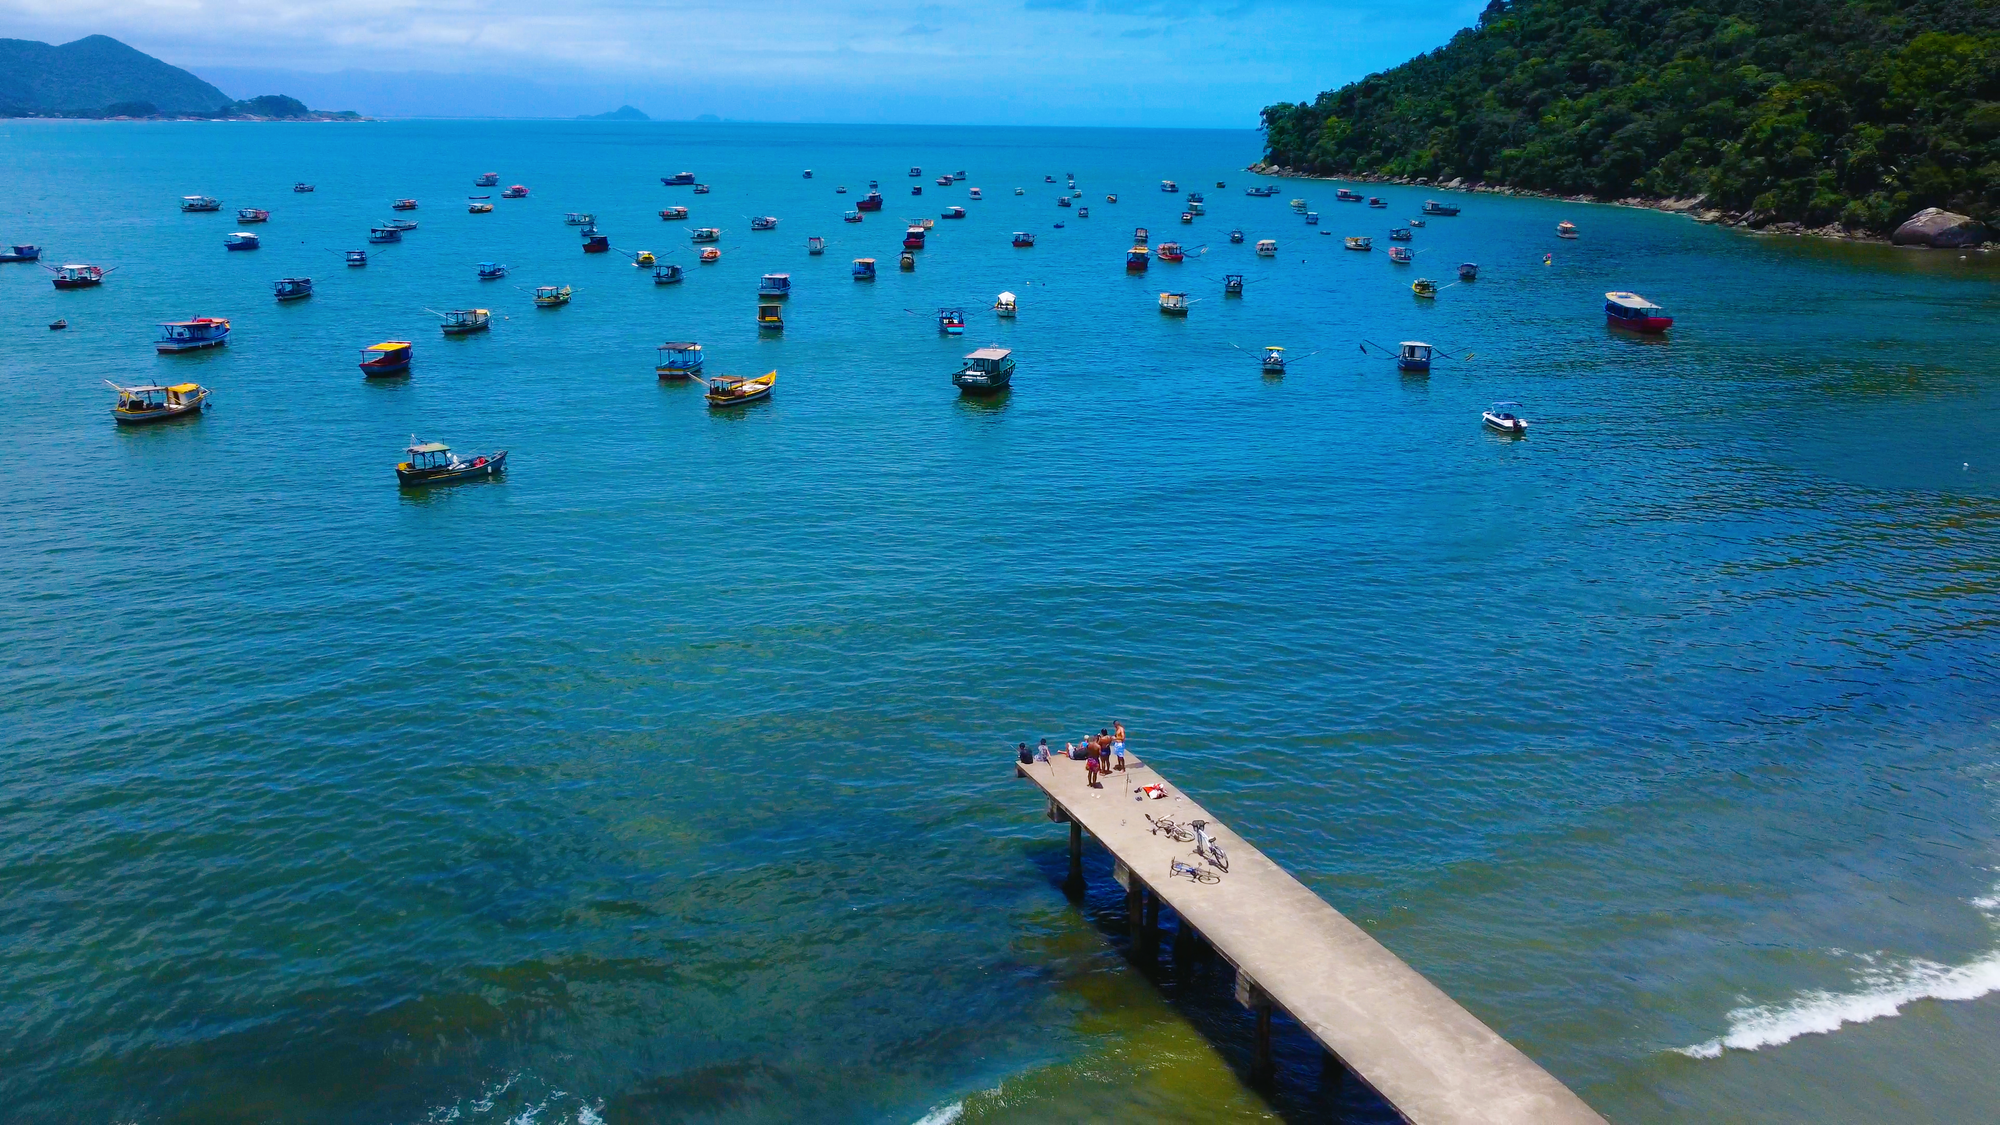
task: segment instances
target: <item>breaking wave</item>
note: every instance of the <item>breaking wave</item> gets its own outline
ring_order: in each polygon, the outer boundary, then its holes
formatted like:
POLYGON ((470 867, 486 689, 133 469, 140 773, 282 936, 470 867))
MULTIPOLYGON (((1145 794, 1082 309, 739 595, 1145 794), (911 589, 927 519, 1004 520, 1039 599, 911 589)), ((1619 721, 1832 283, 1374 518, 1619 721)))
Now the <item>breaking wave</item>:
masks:
POLYGON ((1716 1058, 1729 1049, 1752 1051, 1807 1035, 1829 1033, 1847 1024, 1858 1024, 1896 1016, 1905 1005, 1920 1000, 1971 1000, 2000 989, 2000 951, 1994 951, 1963 965, 1949 966, 1921 959, 1867 966, 1856 974, 1860 989, 1842 992, 1812 989, 1783 1004, 1737 1008, 1728 1013, 1729 1030, 1719 1037, 1675 1050, 1695 1058, 1716 1058))

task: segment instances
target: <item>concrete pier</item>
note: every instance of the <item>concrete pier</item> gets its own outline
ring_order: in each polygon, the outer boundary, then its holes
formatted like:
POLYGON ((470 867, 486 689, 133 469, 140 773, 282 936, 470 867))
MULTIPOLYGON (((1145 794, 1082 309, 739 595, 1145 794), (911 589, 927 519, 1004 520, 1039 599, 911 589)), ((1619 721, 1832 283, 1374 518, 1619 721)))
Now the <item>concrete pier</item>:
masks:
POLYGON ((1268 1078, 1271 1071, 1271 1016, 1282 1010, 1314 1037, 1327 1053, 1328 1080, 1343 1080, 1347 1073, 1370 1087, 1408 1122, 1424 1125, 1604 1125, 1603 1119, 1556 1079, 1151 768, 1132 760, 1127 772, 1105 775, 1100 789, 1088 788, 1084 763, 1061 759, 1017 767, 1017 775, 1035 782, 1047 796, 1049 818, 1070 826, 1069 893, 1082 893, 1082 832, 1086 830, 1109 850, 1126 893, 1135 957, 1150 963, 1158 954, 1161 903, 1182 920, 1174 948, 1177 969, 1197 945, 1204 945, 1235 968, 1237 1001, 1256 1014, 1254 1077, 1268 1078), (1169 874, 1172 860, 1199 864, 1191 845, 1154 832, 1146 814, 1184 824, 1200 818, 1225 850, 1230 868, 1213 886, 1169 874), (1168 799, 1134 799, 1139 785, 1164 786, 1168 799))

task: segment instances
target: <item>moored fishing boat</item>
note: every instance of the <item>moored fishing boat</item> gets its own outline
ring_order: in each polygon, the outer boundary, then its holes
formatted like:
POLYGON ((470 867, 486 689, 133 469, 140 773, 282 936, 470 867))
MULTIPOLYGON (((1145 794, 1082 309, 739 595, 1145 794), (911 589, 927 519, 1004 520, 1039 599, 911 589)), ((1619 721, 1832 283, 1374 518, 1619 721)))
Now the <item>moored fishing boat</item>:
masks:
POLYGON ((1077 218, 1089 218, 1089 207, 1077 207, 1077 218))
POLYGON ((566 225, 587 227, 596 225, 594 213, 566 213, 564 220, 566 225))
POLYGON ((1244 277, 1240 274, 1226 274, 1224 279, 1225 291, 1225 296, 1242 296, 1244 288, 1244 277))
POLYGON ((506 277, 509 271, 510 267, 504 264, 488 262, 482 262, 477 265, 477 275, 480 280, 497 280, 506 277))
POLYGON ((1016 295, 1011 292, 1002 292, 997 296, 993 308, 999 318, 1013 318, 1017 315, 1018 307, 1018 301, 1016 295))
POLYGON ((688 208, 684 206, 671 206, 661 210, 658 215, 664 221, 684 220, 688 218, 688 208))
POLYGON ((876 260, 872 258, 858 258, 853 260, 851 271, 853 278, 858 281, 876 279, 876 260))
POLYGON ((1493 403, 1482 415, 1482 423, 1487 427, 1503 433, 1518 435, 1524 435, 1528 424, 1514 412, 1521 407, 1521 403, 1510 401, 1493 403))
POLYGON ((238 231, 225 236, 225 249, 231 251, 244 251, 258 249, 261 241, 255 233, 238 231))
POLYGON ((718 376, 704 381, 708 389, 703 397, 711 408, 730 408, 768 399, 774 388, 776 372, 772 371, 763 376, 754 379, 738 376, 718 376))
POLYGON ((1068 208, 1072 206, 1072 197, 1068 196, 1063 196, 1058 198, 1056 205, 1062 208, 1068 208))
POLYGON ((503 471, 507 455, 505 450, 467 460, 452 454, 448 446, 440 442, 422 443, 413 441, 406 451, 408 459, 398 464, 396 472, 400 486, 411 487, 450 483, 471 479, 492 477, 503 471))
POLYGON ((160 334, 156 339, 156 352, 170 354, 222 346, 226 345, 231 327, 227 318, 198 317, 185 321, 160 323, 160 334))
POLYGON ((316 189, 316 185, 303 182, 296 182, 293 186, 292 190, 296 193, 313 193, 316 189))
POLYGON ((1372 196, 1367 199, 1367 205, 1372 208, 1377 208, 1386 209, 1388 203, 1379 197, 1372 196))
POLYGON ((106 384, 118 392, 118 399, 112 409, 115 421, 122 425, 142 424, 202 412, 210 394, 209 389, 194 383, 124 387, 106 380, 106 384))
POLYGON ((499 181, 499 173, 487 172, 479 175, 475 181, 475 186, 487 187, 488 186, 497 186, 499 181))
POLYGON ((951 176, 947 175, 936 177, 935 183, 938 187, 951 187, 954 182, 951 176))
POLYGON ((920 167, 914 166, 910 168, 908 175, 913 178, 920 177, 922 173, 920 167))
POLYGON ((710 189, 707 184, 697 183, 693 187, 693 194, 710 194, 710 189))
POLYGON ((1453 216, 1459 215, 1460 209, 1456 206, 1432 200, 1426 200, 1421 211, 1426 215, 1453 216))
POLYGON ((477 214, 491 213, 494 209, 494 205, 488 202, 473 201, 468 204, 468 213, 477 214))
POLYGON ((849 210, 843 214, 843 221, 849 223, 859 223, 863 221, 863 217, 859 210, 849 210))
POLYGON ((968 198, 976 201, 983 200, 983 194, 981 189, 977 187, 968 188, 968 198))
POLYGON ((1435 282, 1428 279, 1418 279, 1412 283, 1412 290, 1414 295, 1420 298, 1435 298, 1439 288, 1435 282))
POLYGON ((467 309, 465 310, 453 310, 440 314, 442 318, 441 329, 444 335, 464 335, 489 329, 491 314, 489 309, 467 309))
POLYGON ((1133 236, 1133 245, 1136 247, 1143 247, 1147 245, 1149 241, 1149 229, 1142 226, 1135 228, 1133 236))
POLYGON ((824 238, 819 236, 810 236, 807 242, 807 248, 810 256, 820 256, 824 254, 826 244, 824 238))
POLYGON ((802 178, 807 179, 813 179, 813 173, 812 169, 804 169, 802 178))
POLYGON ((759 282, 758 295, 764 298, 785 298, 790 295, 791 287, 790 275, 786 273, 764 274, 759 282))
POLYGON ((220 210, 220 203, 216 198, 196 195, 183 196, 180 201, 180 210, 185 213, 202 212, 214 212, 220 210))
POLYGON ((1316 212, 1309 211, 1304 214, 1304 220, 1307 226, 1317 226, 1319 223, 1319 214, 1316 212))
POLYGON ((517 184, 509 187, 500 194, 503 199, 520 199, 527 198, 530 190, 524 185, 517 184))
POLYGON ((1012 233, 1012 245, 1016 247, 1033 247, 1035 243, 1035 236, 1032 232, 1017 231, 1012 233))
POLYGON ((681 283, 684 279, 684 268, 677 264, 667 263, 657 265, 653 272, 653 280, 656 285, 665 285, 681 283))
POLYGON ((1420 373, 1428 372, 1432 366, 1433 346, 1419 341, 1402 341, 1399 346, 1399 350, 1395 361, 1398 370, 1403 372, 1420 373))
POLYGON ((244 224, 263 223, 269 220, 270 212, 265 209, 247 207, 238 209, 237 216, 239 222, 244 224))
POLYGON ((1118 196, 1115 194, 1107 194, 1106 199, 1106 204, 1116 204, 1118 201, 1118 196))
POLYGON ((1413 240, 1413 234, 1409 228, 1401 227, 1390 229, 1388 236, 1391 241, 1395 241, 1408 242, 1413 240))
POLYGON ((955 308, 947 308, 938 310, 936 317, 940 332, 946 335, 962 335, 965 324, 965 318, 962 310, 955 308))
POLYGON ((1155 254, 1162 262, 1182 262, 1185 257, 1185 252, 1178 242, 1164 242, 1155 247, 1155 254))
POLYGON ((635 268, 649 268, 656 264, 656 257, 651 251, 647 250, 636 251, 632 256, 635 268))
POLYGON ((783 331, 784 325, 781 306, 775 303, 763 303, 758 306, 758 311, 756 321, 759 331, 783 331))
POLYGON ((582 252, 587 254, 608 252, 610 248, 607 235, 598 234, 586 235, 582 245, 582 252))
POLYGON ((384 244, 401 242, 402 230, 384 225, 371 228, 368 238, 370 243, 384 244))
POLYGON ((692 186, 695 182, 695 173, 685 171, 661 178, 661 182, 667 186, 692 186))
POLYGON ((1392 264, 1412 264, 1414 256, 1411 250, 1407 247, 1398 245, 1390 248, 1388 252, 1388 258, 1392 264))
POLYGON ((367 347, 361 350, 362 357, 358 365, 366 377, 378 377, 408 373, 411 363, 413 344, 407 341, 385 341, 367 347))
POLYGON ((419 225, 418 221, 406 219, 391 219, 381 224, 386 228, 406 232, 417 229, 419 225))
POLYGON ((1367 236, 1347 236, 1345 240, 1345 248, 1352 251, 1372 251, 1372 239, 1367 236))
POLYGON ((358 249, 345 251, 345 264, 349 267, 366 267, 368 259, 367 251, 358 249))
POLYGON ((958 170, 953 173, 951 178, 955 182, 962 182, 968 178, 967 173, 963 170, 958 170))
POLYGON ((539 286, 534 290, 533 299, 535 305, 540 308, 553 308, 565 305, 571 301, 573 294, 572 286, 539 286))
POLYGON ((14 244, 8 251, 0 252, 0 262, 34 262, 39 260, 42 251, 38 246, 27 244, 14 244))
POLYGON ((979 348, 966 356, 961 367, 953 376, 952 382, 965 394, 990 394, 1006 388, 1010 385, 1015 366, 1010 349, 996 347, 979 348))
POLYGON ((1558 237, 1568 239, 1574 239, 1578 237, 1578 229, 1573 223, 1566 220, 1558 223, 1557 232, 1558 237))
POLYGON ((953 206, 948 208, 942 213, 941 217, 947 219, 964 219, 967 215, 966 209, 961 206, 953 206))
POLYGON ((1160 312, 1166 315, 1184 317, 1188 315, 1190 303, 1186 293, 1174 292, 1161 292, 1158 301, 1160 312))
POLYGON ((1425 220, 1421 218, 1412 218, 1408 220, 1408 225, 1413 228, 1422 228, 1427 225, 1425 220))
POLYGON ((718 242, 721 234, 720 228, 703 228, 691 229, 690 236, 691 242, 697 244, 713 243, 718 242))
POLYGON ((1361 202, 1362 198, 1359 194, 1348 188, 1339 188, 1336 192, 1336 201, 1341 202, 1361 202))
POLYGON ((704 248, 700 253, 699 260, 702 264, 711 264, 719 261, 721 257, 721 253, 719 249, 712 246, 704 248))
POLYGON ((1478 267, 1476 263, 1466 262, 1458 266, 1458 276, 1461 281, 1469 282, 1477 279, 1478 267))
POLYGON ((392 204, 392 209, 399 211, 409 211, 418 209, 419 205, 417 200, 413 198, 401 198, 396 200, 392 204))
POLYGON ((1286 368, 1286 362, 1284 354, 1285 349, 1280 346, 1266 346, 1260 361, 1260 367, 1263 374, 1268 375, 1284 375, 1286 368))
POLYGON ((1178 193, 1179 190, 1174 180, 1162 180, 1160 186, 1160 191, 1168 193, 1178 193))
POLYGON ((1194 220, 1194 214, 1190 211, 1183 211, 1180 217, 1180 221, 1184 224, 1191 224, 1194 220))
POLYGON ((273 282, 274 294, 275 299, 280 302, 292 301, 311 296, 313 291, 313 280, 308 277, 295 277, 281 279, 273 282))
POLYGON ((1151 253, 1145 246, 1134 246, 1127 251, 1125 268, 1128 273, 1135 272, 1145 272, 1149 269, 1151 253))
POLYGON ((858 201, 856 207, 860 212, 881 211, 884 201, 880 192, 871 190, 868 194, 858 201))
POLYGON ((914 250, 924 248, 927 232, 921 225, 910 225, 906 229, 902 244, 905 249, 914 250))
POLYGON ((1257 255, 1263 257, 1275 257, 1278 247, 1276 240, 1266 239, 1258 242, 1255 249, 1257 255))
POLYGON ((1663 308, 1634 293, 1620 291, 1605 293, 1607 323, 1612 326, 1650 334, 1662 333, 1673 325, 1673 318, 1666 315, 1663 308))
POLYGON ((1288 206, 1296 213, 1303 215, 1308 208, 1308 201, 1303 198, 1294 198, 1288 202, 1288 206))
POLYGON ((904 272, 913 272, 917 266, 914 252, 906 250, 902 252, 899 258, 899 269, 904 272))
POLYGON ((656 374, 659 379, 669 381, 686 381, 700 374, 703 369, 704 357, 701 344, 693 342, 669 342, 658 345, 658 359, 656 363, 656 374))
POLYGON ((771 216, 758 216, 750 219, 750 230, 755 231, 775 230, 778 225, 778 218, 771 216))

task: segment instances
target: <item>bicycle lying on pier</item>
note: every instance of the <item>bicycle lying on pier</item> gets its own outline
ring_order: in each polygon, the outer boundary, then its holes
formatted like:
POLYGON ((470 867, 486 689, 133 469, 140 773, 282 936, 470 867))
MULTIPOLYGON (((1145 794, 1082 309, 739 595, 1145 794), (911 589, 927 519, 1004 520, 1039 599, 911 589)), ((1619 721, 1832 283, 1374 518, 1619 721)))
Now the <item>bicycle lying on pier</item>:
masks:
POLYGON ((1226 853, 1217 840, 1206 831, 1208 821, 1196 820, 1191 822, 1195 843, 1194 851, 1198 858, 1205 859, 1223 872, 1228 872, 1228 862, 1226 853))
POLYGON ((1196 837, 1191 829, 1167 817, 1155 818, 1146 813, 1146 818, 1152 826, 1151 831, 1155 834, 1165 834, 1171 839, 1181 842, 1192 842, 1196 837))
POLYGON ((1170 877, 1186 877, 1199 883, 1212 885, 1220 882, 1219 874, 1197 865, 1191 865, 1179 860, 1170 860, 1170 877))

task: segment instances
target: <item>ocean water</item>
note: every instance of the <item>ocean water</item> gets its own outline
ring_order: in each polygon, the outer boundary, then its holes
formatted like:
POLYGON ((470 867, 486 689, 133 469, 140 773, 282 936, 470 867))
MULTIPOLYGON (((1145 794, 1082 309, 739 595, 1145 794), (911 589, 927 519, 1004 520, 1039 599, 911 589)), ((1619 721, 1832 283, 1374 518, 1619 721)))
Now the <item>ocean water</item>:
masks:
POLYGON ((0 1103, 19 1121, 495 1122, 1308 1120, 1329 1102, 1302 1038, 1286 1032, 1274 1091, 1245 1083, 1250 1028, 1222 982, 1135 969, 1104 869, 1081 907, 1059 893, 1065 836, 1012 774, 1008 746, 1125 723, 1145 756, 1616 1121, 1967 1121, 2000 1103, 2000 667, 1999 258, 1751 237, 1649 212, 1480 196, 1416 233, 1414 267, 1337 248, 1414 215, 1423 191, 1389 187, 1387 212, 1335 203, 1328 182, 1246 199, 1253 133, 478 122, 289 125, 0 123, 0 238, 117 269, 100 290, 58 294, 35 265, 0 265, 7 395, 0 436, 0 1103), (780 373, 772 401, 725 415, 651 373, 656 343, 702 340, 713 372, 780 373), (402 493, 391 470, 412 435, 512 455, 504 480, 402 493), (141 430, 114 428, 105 380, 210 385, 206 416, 141 430), (959 355, 987 342, 1016 350, 1016 388, 994 401, 961 400, 948 381, 959 355), (582 256, 567 211, 592 211, 616 248, 672 253, 691 277, 662 288, 618 254, 582 256), (1637 289, 1679 318, 1665 340, 1605 329, 1605 290, 1637 289), (156 357, 153 325, 196 314, 234 321, 226 350, 156 357), (358 271, 339 259, 404 195, 421 227, 358 271), (1132 278, 1121 260, 1136 225, 1203 251, 1132 278), (1461 357, 1409 378, 1360 346, 1423 338, 1461 357), (410 379, 362 381, 357 349, 385 338, 416 342, 410 379), (910 275, 894 269, 901 222, 957 204, 910 275), (784 335, 755 332, 756 277, 792 273, 784 335), (470 216, 471 178, 490 169, 534 194, 470 216), (494 309, 490 334, 445 340, 428 309, 494 309), (237 206, 270 207, 260 251, 225 253, 237 206), (1481 276, 1420 302, 1408 285, 1467 259, 1481 276), (1184 226, 1160 178, 1208 191, 1208 216, 1184 226), (1520 400, 1525 439, 1483 432, 1482 407, 1520 400), (721 263, 694 265, 685 227, 724 227, 721 263), (859 226, 837 221, 874 177, 890 202, 859 226), (1250 352, 1274 343, 1300 359, 1282 380, 1261 377, 1250 352), (303 273, 319 282, 311 300, 277 306, 268 282, 303 273), (575 285, 569 307, 536 311, 521 286, 575 285), (1156 312, 1163 289, 1198 298, 1184 322, 1156 312), (963 340, 936 332, 941 306, 969 312, 963 340), (657 180, 685 168, 715 188, 701 197, 657 180), (1053 206, 1072 171, 1091 217, 1053 206), (222 214, 178 214, 186 193, 221 197, 222 214), (1000 289, 1021 295, 1016 321, 986 311, 1000 289), (849 280, 856 256, 883 262, 874 284, 849 280), (506 282, 477 281, 479 260, 511 263, 506 282), (1326 236, 1289 212, 1310 198, 1326 236))

